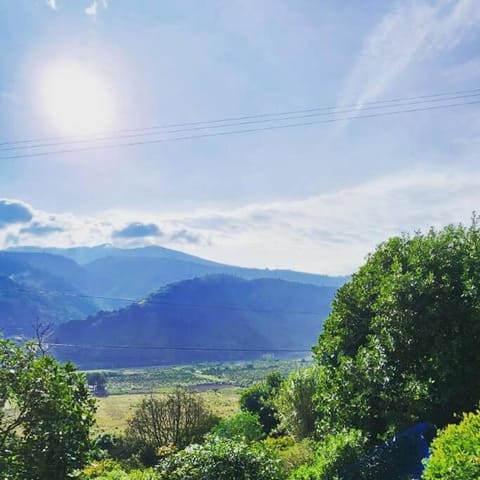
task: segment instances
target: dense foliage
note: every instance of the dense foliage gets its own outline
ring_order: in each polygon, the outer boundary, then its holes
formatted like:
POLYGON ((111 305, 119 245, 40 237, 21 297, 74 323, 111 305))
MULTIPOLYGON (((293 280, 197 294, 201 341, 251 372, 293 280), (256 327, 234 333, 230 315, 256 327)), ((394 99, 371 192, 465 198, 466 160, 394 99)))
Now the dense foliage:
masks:
POLYGON ((74 470, 84 466, 90 447, 89 433, 94 421, 95 403, 89 394, 84 375, 78 373, 73 365, 69 363, 61 365, 49 356, 38 356, 33 344, 18 346, 9 340, 0 340, 0 470, 2 478, 9 479, 28 480, 65 480, 74 470))
POLYGON ((204 445, 193 445, 178 453, 168 457, 159 464, 160 480, 219 480, 282 480, 284 476, 281 466, 281 461, 275 457, 274 453, 266 447, 260 444, 248 445, 242 442, 211 437, 204 445))
POLYGON ((432 230, 426 235, 395 237, 380 245, 348 283, 339 290, 333 304, 332 312, 325 324, 315 354, 319 369, 319 387, 317 393, 318 426, 320 436, 347 428, 361 429, 374 442, 420 420, 428 420, 440 427, 451 421, 455 413, 472 410, 480 397, 480 351, 478 347, 480 336, 480 232, 475 217, 471 228, 449 226, 439 232, 432 230))
POLYGON ((314 461, 312 465, 305 465, 301 466, 290 475, 290 480, 334 480, 341 477, 342 472, 364 455, 366 442, 362 433, 358 429, 345 432, 339 433, 326 436, 322 442, 318 444, 315 453, 314 461))
POLYGON ((315 367, 312 367, 299 370, 293 372, 284 380, 274 401, 277 412, 277 417, 280 421, 280 429, 294 436, 298 439, 308 438, 314 433, 315 427, 315 422, 317 417, 314 402, 314 397, 318 388, 318 374, 315 367))
POLYGON ((462 421, 457 425, 453 424, 446 427, 432 443, 432 453, 427 462, 423 478, 425 480, 478 480, 480 477, 480 410, 475 413, 465 414, 462 421))
POLYGON ((223 420, 213 429, 213 433, 218 437, 226 439, 237 440, 248 443, 261 440, 264 436, 263 430, 259 420, 258 416, 248 412, 241 412, 223 420))
POLYGON ((274 404, 274 400, 284 379, 282 375, 277 372, 273 372, 267 376, 265 380, 254 385, 244 390, 241 395, 240 402, 240 406, 242 410, 257 415, 262 426, 264 433, 268 435, 278 426, 279 422, 277 416, 277 412, 274 404))

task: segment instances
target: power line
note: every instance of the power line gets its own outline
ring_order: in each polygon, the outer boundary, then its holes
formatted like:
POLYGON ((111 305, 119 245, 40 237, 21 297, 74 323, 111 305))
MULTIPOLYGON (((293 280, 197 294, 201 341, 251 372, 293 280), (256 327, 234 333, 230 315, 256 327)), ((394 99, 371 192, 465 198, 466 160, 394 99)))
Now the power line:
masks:
POLYGON ((49 347, 70 348, 101 349, 131 349, 154 350, 189 351, 202 351, 225 352, 253 352, 258 353, 273 352, 290 353, 311 352, 311 348, 306 349, 305 347, 297 348, 271 348, 267 347, 263 348, 246 348, 224 347, 204 347, 178 346, 156 345, 124 345, 86 344, 64 343, 55 343, 45 342, 45 345, 49 347))
POLYGON ((80 298, 96 299, 100 300, 124 302, 138 305, 147 304, 159 305, 184 308, 192 308, 197 309, 239 311, 255 313, 267 313, 274 314, 295 315, 318 316, 325 316, 324 312, 273 309, 260 309, 244 307, 233 305, 212 304, 190 303, 182 303, 172 302, 154 299, 147 297, 142 299, 138 299, 121 297, 113 297, 93 295, 84 294, 72 292, 65 292, 45 290, 36 290, 28 289, 22 286, 21 288, 16 288, 16 290, 26 294, 39 297, 51 295, 67 297, 80 298))
MULTIPOLYGON (((321 106, 306 109, 302 109, 279 112, 273 112, 247 115, 210 120, 176 123, 129 129, 121 129, 106 131, 100 134, 105 135, 133 132, 138 132, 157 129, 166 129, 228 122, 233 121, 237 121, 274 116, 280 116, 321 111, 335 110, 339 108, 335 106, 321 106)), ((475 89, 451 91, 425 95, 405 97, 399 97, 392 99, 388 99, 366 102, 360 106, 378 105, 401 102, 407 102, 415 100, 443 97, 448 97, 454 95, 459 95, 472 93, 480 91, 480 89, 475 89)), ((43 137, 13 141, 0 142, 0 146, 9 145, 33 143, 46 141, 63 140, 78 138, 88 139, 99 134, 85 134, 83 135, 55 136, 43 137)), ((359 108, 358 103, 343 106, 342 108, 359 108)))
POLYGON ((69 148, 49 151, 19 154, 2 157, 5 159, 15 159, 53 155, 59 154, 111 149, 123 147, 132 147, 142 145, 166 143, 204 138, 254 133, 258 132, 316 125, 326 123, 330 123, 395 115, 406 113, 412 113, 459 107, 480 104, 480 99, 475 101, 445 104, 446 105, 437 105, 385 112, 381 112, 364 115, 359 115, 320 120, 293 123, 281 125, 274 125, 257 128, 253 128, 201 134, 159 139, 138 141, 123 143, 115 143, 103 145, 98 145, 76 148, 69 148))
MULTIPOLYGON (((161 133, 168 135, 185 132, 217 129, 275 122, 323 116, 329 116, 357 112, 358 106, 341 108, 327 107, 322 109, 318 108, 273 114, 264 114, 253 116, 239 117, 232 123, 224 123, 226 120, 219 121, 212 125, 212 122, 195 122, 189 126, 183 123, 183 128, 172 129, 159 132, 159 128, 166 129, 166 127, 149 127, 130 131, 134 133, 126 133, 107 136, 92 136, 84 138, 64 137, 58 137, 57 141, 33 141, 26 140, 18 142, 10 142, 0 143, 0 151, 8 151, 25 150, 59 146, 90 144, 91 143, 159 135, 161 133)), ((362 106, 361 111, 376 110, 397 107, 404 107, 435 102, 441 102, 476 97, 480 96, 480 89, 476 89, 468 94, 444 97, 437 97, 429 99, 420 98, 410 102, 390 100, 388 105, 381 104, 362 106)))

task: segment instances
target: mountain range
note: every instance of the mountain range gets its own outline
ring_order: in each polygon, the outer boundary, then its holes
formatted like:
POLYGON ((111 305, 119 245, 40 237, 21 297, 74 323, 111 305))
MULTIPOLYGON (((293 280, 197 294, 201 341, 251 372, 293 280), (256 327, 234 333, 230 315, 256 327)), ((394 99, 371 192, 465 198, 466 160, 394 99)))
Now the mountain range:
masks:
MULTIPOLYGON (((128 344, 133 340, 150 345, 179 343, 182 337, 170 336, 164 332, 177 330, 188 341, 195 339, 208 346, 223 345, 228 338, 240 349, 247 345, 260 349, 289 345, 294 348, 309 345, 316 339, 311 334, 318 335, 320 322, 327 314, 335 291, 349 277, 334 277, 293 271, 246 268, 222 264, 165 248, 153 246, 141 248, 123 249, 107 245, 94 247, 58 248, 23 247, 0 251, 0 331, 7 336, 31 336, 33 323, 61 325, 67 323, 66 327, 58 327, 54 335, 65 343, 91 342, 96 339, 106 344, 113 342, 128 344), (317 312, 315 325, 307 315, 286 315, 284 310, 317 312), (265 332, 278 328, 288 333, 288 338, 269 336, 265 332), (227 308, 211 308, 211 302, 227 308), (193 301, 198 307, 186 307, 193 301), (209 332, 206 338, 201 336, 201 332, 209 332)), ((211 352, 182 353, 174 350, 158 359, 151 353, 107 353, 104 348, 102 353, 86 353, 82 357, 70 352, 81 364, 115 362, 134 364, 164 363, 196 359, 246 357, 245 352, 211 352)))

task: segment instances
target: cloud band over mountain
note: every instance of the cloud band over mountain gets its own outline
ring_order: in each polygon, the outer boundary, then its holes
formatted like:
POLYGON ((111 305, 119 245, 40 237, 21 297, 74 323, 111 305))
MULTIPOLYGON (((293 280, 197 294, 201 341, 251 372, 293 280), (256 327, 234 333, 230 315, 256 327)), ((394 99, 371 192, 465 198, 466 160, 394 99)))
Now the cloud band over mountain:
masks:
POLYGON ((111 243, 121 246, 134 246, 160 244, 219 261, 250 266, 287 268, 334 274, 349 274, 361 264, 366 254, 389 236, 442 226, 449 223, 468 222, 472 212, 480 207, 480 172, 454 173, 448 169, 438 170, 419 169, 378 178, 351 188, 298 200, 253 204, 230 210, 203 210, 186 214, 159 214, 121 210, 97 213, 88 217, 69 213, 49 213, 31 208, 21 201, 0 200, 0 216, 1 220, 0 241, 3 248, 14 245, 63 246, 111 243))

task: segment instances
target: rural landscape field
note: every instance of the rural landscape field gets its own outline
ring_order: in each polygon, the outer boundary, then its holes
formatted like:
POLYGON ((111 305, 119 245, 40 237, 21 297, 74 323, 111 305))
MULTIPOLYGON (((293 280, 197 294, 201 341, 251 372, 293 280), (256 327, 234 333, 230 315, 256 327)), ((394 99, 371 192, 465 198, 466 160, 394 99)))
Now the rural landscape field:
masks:
POLYGON ((480 480, 480 269, 480 1, 476 0, 227 0, 14 0, 0 0, 0 455, 0 480, 480 480))

